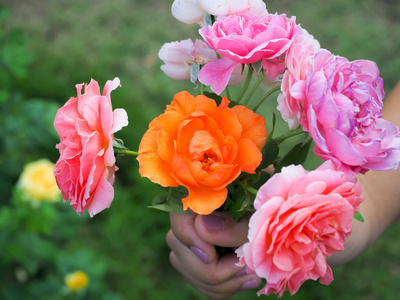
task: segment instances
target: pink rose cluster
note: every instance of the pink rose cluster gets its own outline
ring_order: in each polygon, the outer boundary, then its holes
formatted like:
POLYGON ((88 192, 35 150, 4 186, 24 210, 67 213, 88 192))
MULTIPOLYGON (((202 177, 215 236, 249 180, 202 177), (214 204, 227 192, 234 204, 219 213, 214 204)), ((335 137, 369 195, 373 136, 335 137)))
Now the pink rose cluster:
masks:
POLYGON ((382 118, 382 108, 384 95, 383 80, 379 76, 379 70, 374 62, 365 60, 350 61, 343 57, 337 56, 324 49, 315 51, 309 47, 292 48, 286 58, 288 68, 284 75, 282 86, 282 93, 278 98, 278 108, 293 130, 300 123, 303 130, 309 132, 316 144, 314 152, 325 160, 332 160, 341 168, 349 172, 364 173, 370 170, 389 170, 397 168, 400 160, 400 133, 396 126, 382 118))
POLYGON ((57 146, 61 155, 54 168, 54 172, 57 184, 61 191, 64 201, 68 200, 79 215, 86 209, 91 217, 110 206, 114 196, 113 184, 116 168, 113 147, 114 134, 129 123, 125 109, 112 109, 110 93, 120 85, 120 81, 117 77, 112 81, 108 81, 105 86, 102 95, 97 81, 92 80, 88 85, 80 84, 76 85, 78 95, 69 99, 63 107, 59 109, 55 117, 54 125, 60 137, 60 142, 57 146), (84 95, 80 92, 84 85, 84 95))
POLYGON ((247 273, 255 273, 260 277, 266 279, 267 283, 258 293, 268 295, 274 293, 281 297, 285 291, 289 291, 292 296, 306 280, 319 280, 321 284, 329 285, 333 279, 332 271, 325 259, 333 253, 344 249, 344 242, 351 232, 351 223, 361 201, 361 187, 357 185, 355 179, 344 172, 337 171, 333 162, 327 161, 316 170, 309 172, 305 171, 303 167, 291 165, 283 168, 281 173, 276 174, 260 188, 254 203, 255 211, 249 222, 248 242, 236 250, 240 260, 238 266, 247 266, 247 273))

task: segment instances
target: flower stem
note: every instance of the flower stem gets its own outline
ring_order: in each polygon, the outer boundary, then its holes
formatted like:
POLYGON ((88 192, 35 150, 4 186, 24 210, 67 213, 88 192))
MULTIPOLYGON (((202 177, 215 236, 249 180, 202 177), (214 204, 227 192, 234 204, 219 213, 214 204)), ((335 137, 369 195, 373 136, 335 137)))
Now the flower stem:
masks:
POLYGON ((278 86, 273 88, 272 88, 268 91, 264 97, 265 98, 262 98, 253 109, 254 112, 258 111, 257 110, 264 101, 275 92, 279 90, 280 90, 280 86, 278 86))
POLYGON ((300 127, 294 130, 289 131, 289 132, 278 137, 274 140, 279 144, 281 143, 288 138, 304 133, 305 133, 302 128, 301 125, 300 127))
POLYGON ((226 95, 229 101, 230 99, 231 101, 231 97, 229 88, 228 85, 225 89, 226 95))
POLYGON ((257 195, 258 192, 259 191, 254 188, 249 186, 247 186, 246 190, 250 193, 254 195, 257 195))
POLYGON ((117 154, 131 156, 137 157, 139 154, 138 152, 125 149, 120 149, 116 150, 117 154))
POLYGON ((246 98, 243 104, 246 106, 253 95, 255 91, 258 87, 264 78, 266 76, 264 72, 263 73, 263 74, 259 77, 257 81, 254 85, 250 92, 246 98))
POLYGON ((237 101, 237 103, 240 103, 241 100, 248 88, 251 81, 253 72, 253 68, 250 66, 249 66, 246 80, 241 92, 241 93, 237 101))
POLYGON ((200 84, 199 93, 201 95, 205 94, 204 93, 204 84, 200 84))

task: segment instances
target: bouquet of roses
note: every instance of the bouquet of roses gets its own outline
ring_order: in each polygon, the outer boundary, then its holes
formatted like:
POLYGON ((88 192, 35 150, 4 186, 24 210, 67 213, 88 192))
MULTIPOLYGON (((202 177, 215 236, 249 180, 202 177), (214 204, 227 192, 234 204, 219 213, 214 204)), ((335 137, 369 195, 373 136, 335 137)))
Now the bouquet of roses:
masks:
MULTIPOLYGON (((86 210, 92 216, 109 207, 112 201, 116 154, 137 156, 140 174, 169 191, 152 203, 153 207, 169 211, 209 214, 216 210, 228 210, 237 220, 250 211, 248 242, 236 249, 240 265, 267 281, 258 294, 282 294, 287 291, 294 295, 304 281, 312 279, 328 285, 333 279, 332 272, 326 261, 326 257, 344 249, 344 242, 351 233, 352 218, 362 219, 359 210, 362 190, 354 176, 373 170, 389 170, 397 168, 400 160, 400 134, 398 128, 382 118, 383 82, 375 62, 364 60, 350 61, 321 48, 318 42, 291 17, 281 14, 269 14, 262 0, 242 1, 176 0, 171 7, 174 17, 185 23, 198 23, 201 38, 194 42, 190 39, 164 44, 159 52, 164 73, 175 80, 191 80, 199 93, 196 97, 185 91, 177 93, 163 113, 152 121, 142 139, 137 152, 129 150, 113 134, 129 123, 124 109, 112 109, 110 93, 120 85, 119 78, 107 82, 102 93, 97 82, 93 80, 87 85, 77 84, 77 97, 72 97, 57 113, 54 124, 61 141, 57 146, 61 155, 53 171, 63 196, 79 214, 86 210), (277 109, 289 126, 288 134, 274 137, 274 125, 267 131, 264 117, 256 113, 261 104, 278 90, 277 109), (314 153, 326 161, 315 170, 307 171, 302 166, 314 141, 314 153), (281 155, 279 148, 283 140, 297 135, 299 139, 287 153, 281 155), (256 89, 266 88, 265 96, 254 99, 256 89), (241 84, 243 89, 234 95, 229 87, 241 84)), ((273 112, 268 112, 268 118, 276 119, 273 112)))

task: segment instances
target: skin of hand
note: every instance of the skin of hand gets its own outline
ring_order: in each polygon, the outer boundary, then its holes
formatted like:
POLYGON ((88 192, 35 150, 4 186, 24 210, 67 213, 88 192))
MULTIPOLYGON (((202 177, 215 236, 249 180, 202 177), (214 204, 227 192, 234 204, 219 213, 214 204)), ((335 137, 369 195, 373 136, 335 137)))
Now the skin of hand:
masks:
MULTIPOLYGON (((354 219, 352 226, 352 235, 346 240, 343 251, 336 253, 326 261, 332 266, 337 266, 345 264, 355 258, 368 249, 371 244, 393 223, 398 220, 400 213, 400 191, 398 184, 400 177, 400 167, 396 170, 388 171, 369 171, 364 175, 357 176, 358 183, 362 186, 364 201, 360 207, 360 211, 364 219, 363 223, 354 219)), ((400 128, 400 82, 399 82, 384 101, 383 109, 382 113, 384 118, 400 128)))
POLYGON ((226 247, 238 247, 247 241, 248 222, 250 215, 246 215, 236 223, 229 212, 215 212, 210 215, 197 215, 193 214, 187 215, 170 213, 171 229, 167 235, 167 243, 171 250, 170 257, 170 261, 173 267, 178 270, 191 285, 204 294, 213 299, 224 299, 237 293, 247 290, 256 288, 260 285, 261 281, 255 274, 246 274, 245 269, 236 266, 238 259, 235 253, 226 253, 219 255, 215 246, 226 247))
MULTIPOLYGON (((235 265, 238 261, 235 253, 218 255, 215 245, 223 247, 238 247, 247 241, 248 221, 251 215, 246 215, 237 224, 228 212, 215 212, 209 216, 194 215, 182 215, 171 213, 171 229, 167 235, 167 242, 171 250, 170 259, 172 266, 180 272, 191 285, 204 294, 214 299, 223 299, 245 290, 258 287, 261 281, 255 274, 246 274, 244 269, 235 265)), ((388 227, 400 217, 400 190, 398 186, 400 175, 400 169, 390 171, 371 171, 357 177, 358 182, 363 188, 364 201, 359 208, 365 222, 354 219, 352 226, 352 234, 345 242, 344 250, 328 257, 327 262, 333 267, 346 264, 364 252, 384 231, 388 227)), ((384 101, 383 117, 400 128, 400 81, 384 101)))

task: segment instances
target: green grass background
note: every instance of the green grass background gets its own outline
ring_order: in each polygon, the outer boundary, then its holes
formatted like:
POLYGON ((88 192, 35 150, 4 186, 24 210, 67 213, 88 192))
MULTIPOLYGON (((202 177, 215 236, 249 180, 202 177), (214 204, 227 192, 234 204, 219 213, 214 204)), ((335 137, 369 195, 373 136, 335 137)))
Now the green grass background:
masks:
MULTIPOLYGON (((178 82, 166 77, 159 68, 161 64, 157 54, 163 43, 190 38, 199 38, 196 25, 186 25, 174 19, 170 13, 172 1, 106 0, 38 0, 34 1, 0 0, 0 4, 9 9, 10 15, 2 26, 2 32, 6 33, 13 28, 19 28, 29 52, 34 56, 25 76, 14 77, 10 86, 14 96, 1 106, 5 123, 1 146, 0 175, 2 194, 0 209, 9 208, 13 187, 24 164, 32 160, 47 157, 56 162, 58 154, 54 147, 57 139, 52 128, 52 119, 57 108, 71 97, 76 95, 75 84, 96 79, 102 87, 106 80, 120 77, 122 86, 112 93, 113 106, 126 108, 131 124, 116 135, 131 149, 136 149, 149 122, 163 111, 177 91, 186 90, 196 93, 189 82, 178 82)), ((92 219, 78 216, 68 204, 60 205, 63 223, 52 229, 56 235, 62 230, 69 230, 70 237, 62 244, 68 251, 68 256, 54 256, 54 265, 63 266, 51 272, 52 280, 32 270, 31 281, 18 282, 13 276, 19 264, 9 264, 7 270, 1 268, 0 299, 35 299, 39 293, 41 299, 64 297, 49 290, 48 286, 60 284, 62 275, 69 270, 68 266, 81 267, 91 275, 90 288, 92 292, 80 297, 87 299, 200 299, 207 299, 189 286, 169 264, 165 235, 169 227, 168 214, 146 208, 158 192, 157 187, 138 175, 137 163, 131 158, 122 157, 116 162, 120 169, 117 173, 115 200, 110 208, 92 219), (6 284, 12 291, 1 293, 6 284), (102 290, 103 296, 95 293, 102 290)), ((322 47, 351 60, 370 59, 379 65, 387 94, 400 78, 400 2, 396 0, 338 0, 332 1, 310 0, 296 1, 266 1, 269 12, 285 13, 289 16, 295 15, 299 23, 319 40, 322 47)), ((395 224, 364 254, 346 266, 334 269, 334 282, 328 287, 308 281, 295 296, 284 295, 284 299, 397 299, 400 289, 400 224, 395 224)), ((254 291, 232 297, 234 299, 258 299, 254 291)), ((31 248, 20 250, 22 254, 36 260, 31 248)), ((276 105, 273 101, 264 106, 264 113, 276 105)), ((0 243, 10 242, 1 238, 0 243)))

